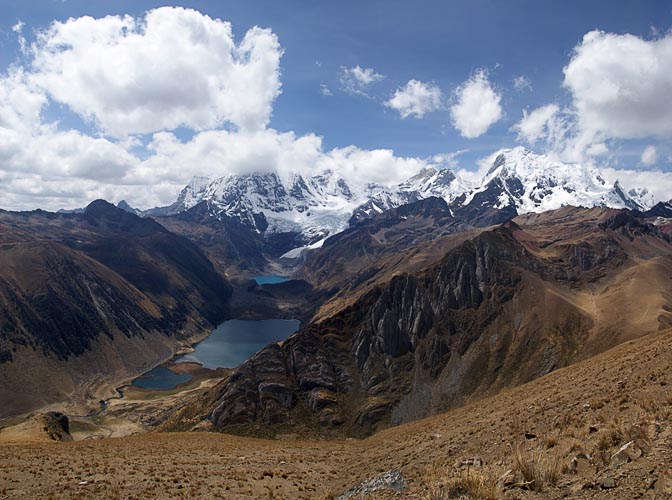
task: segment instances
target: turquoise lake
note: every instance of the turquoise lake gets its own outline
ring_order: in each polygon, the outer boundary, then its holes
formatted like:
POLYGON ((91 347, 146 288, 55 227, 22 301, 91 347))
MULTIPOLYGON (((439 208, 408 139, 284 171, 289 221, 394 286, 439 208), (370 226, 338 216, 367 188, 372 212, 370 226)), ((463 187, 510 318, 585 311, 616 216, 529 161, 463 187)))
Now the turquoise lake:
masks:
MULTIPOLYGON (((228 368, 235 368, 244 362, 257 352, 268 344, 286 339, 299 329, 300 321, 296 320, 274 319, 266 320, 230 320, 221 324, 205 339, 194 346, 194 352, 174 358, 174 363, 193 362, 202 364, 205 368, 214 369, 221 367, 228 368)), ((181 383, 188 382, 192 378, 191 374, 179 374, 163 366, 159 366, 141 376, 133 381, 132 385, 146 389, 159 390, 171 390, 181 383)))
POLYGON ((287 281, 291 278, 277 275, 265 275, 263 276, 253 276, 252 279, 256 281, 256 283, 260 285, 267 284, 275 284, 282 283, 287 281))
POLYGON ((215 369, 219 367, 232 368, 236 367, 248 359, 267 344, 285 339, 298 330, 300 325, 298 320, 270 319, 266 320, 233 320, 227 321, 218 326, 206 339, 194 346, 196 351, 176 358, 175 362, 196 362, 202 364, 205 368, 215 369))

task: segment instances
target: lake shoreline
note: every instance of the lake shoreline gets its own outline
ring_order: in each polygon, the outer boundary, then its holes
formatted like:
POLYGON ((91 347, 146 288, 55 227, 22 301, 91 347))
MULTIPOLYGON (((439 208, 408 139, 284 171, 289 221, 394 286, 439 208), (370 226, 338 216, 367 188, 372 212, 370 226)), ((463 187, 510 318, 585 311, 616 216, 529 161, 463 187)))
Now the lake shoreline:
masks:
POLYGON ((127 386, 142 390, 157 391, 170 391, 190 382, 193 377, 190 369, 178 365, 190 365, 202 370, 215 371, 219 369, 233 370, 267 345, 284 340, 298 331, 300 327, 300 320, 271 318, 263 320, 251 320, 233 319, 225 321, 212 330, 209 335, 193 345, 189 352, 174 355, 171 359, 155 367, 134 379, 127 386))

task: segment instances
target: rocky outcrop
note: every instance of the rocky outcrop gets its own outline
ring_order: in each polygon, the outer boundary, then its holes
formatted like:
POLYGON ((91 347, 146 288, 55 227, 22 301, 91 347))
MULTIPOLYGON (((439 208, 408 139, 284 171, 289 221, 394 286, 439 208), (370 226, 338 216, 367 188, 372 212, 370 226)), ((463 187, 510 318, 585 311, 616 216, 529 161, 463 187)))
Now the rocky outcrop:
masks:
MULTIPOLYGON (((609 317, 594 315, 581 303, 603 283, 631 269, 639 257, 654 259, 661 273, 672 273, 672 246, 653 229, 630 222, 623 226, 616 210, 567 208, 554 213, 520 218, 488 231, 475 234, 447 252, 441 260, 419 272, 398 274, 366 291, 355 301, 310 324, 285 342, 267 347, 213 391, 210 419, 217 428, 244 431, 250 424, 265 423, 276 429, 290 427, 321 428, 348 435, 365 435, 378 428, 426 416, 507 387, 527 382, 593 352, 606 349, 619 341, 609 317)), ((661 306, 650 312, 651 324, 663 326, 669 313, 661 306)), ((626 324, 628 320, 615 318, 619 328, 644 335, 644 326, 626 324)), ((611 304, 620 299, 618 288, 605 288, 604 297, 611 304)), ((624 288, 623 301, 632 293, 624 288)))
POLYGON ((42 414, 37 414, 36 418, 43 425, 43 430, 49 437, 51 439, 55 441, 72 441, 72 436, 70 435, 69 420, 67 416, 60 412, 49 412, 42 414))
POLYGON ((333 409, 338 405, 340 394, 348 393, 353 387, 353 368, 347 351, 342 348, 347 339, 322 327, 314 326, 308 331, 294 336, 279 344, 272 344, 263 349, 236 371, 225 385, 218 387, 215 399, 217 403, 209 417, 216 426, 237 426, 259 421, 270 424, 292 422, 291 410, 300 402, 308 407, 321 424, 338 425, 343 422, 342 415, 333 409))

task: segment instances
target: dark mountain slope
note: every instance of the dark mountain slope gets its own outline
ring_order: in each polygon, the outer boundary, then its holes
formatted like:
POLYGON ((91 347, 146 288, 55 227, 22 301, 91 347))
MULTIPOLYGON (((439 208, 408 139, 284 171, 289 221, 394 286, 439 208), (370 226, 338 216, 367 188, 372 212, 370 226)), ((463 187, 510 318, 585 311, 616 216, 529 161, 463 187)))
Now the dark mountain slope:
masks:
POLYGON ((209 201, 204 201, 189 209, 170 216, 155 217, 158 222, 174 233, 184 236, 197 244, 200 248, 204 250, 220 269, 235 273, 237 271, 248 275, 252 272, 258 272, 264 270, 268 265, 268 260, 265 254, 265 244, 262 236, 240 220, 223 214, 218 217, 213 217, 212 213, 214 209, 209 201))
POLYGON ((92 396, 100 386, 110 387, 120 380, 137 374, 168 357, 177 348, 205 334, 212 325, 227 317, 231 288, 204 254, 191 242, 170 232, 152 220, 141 218, 98 200, 80 214, 53 214, 41 211, 25 213, 0 212, 0 378, 0 417, 14 414, 66 398, 75 400, 92 396))
POLYGON ((350 304, 365 291, 401 272, 415 272, 437 261, 449 250, 483 230, 474 228, 463 219, 454 217, 446 202, 442 198, 430 197, 425 199, 386 211, 376 216, 361 220, 348 229, 326 240, 322 248, 309 252, 297 275, 312 283, 327 297, 334 296, 322 308, 317 317, 328 315, 335 305, 350 304))

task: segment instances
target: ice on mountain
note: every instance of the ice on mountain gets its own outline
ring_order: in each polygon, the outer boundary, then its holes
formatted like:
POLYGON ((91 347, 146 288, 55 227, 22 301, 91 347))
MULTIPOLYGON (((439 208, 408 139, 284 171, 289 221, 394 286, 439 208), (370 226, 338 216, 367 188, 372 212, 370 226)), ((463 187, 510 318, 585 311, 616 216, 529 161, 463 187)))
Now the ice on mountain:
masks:
POLYGON ((481 181, 474 186, 463 180, 449 168, 427 167, 401 184, 391 188, 368 182, 356 183, 348 182, 332 170, 325 170, 309 177, 295 173, 282 178, 275 173, 255 173, 243 175, 230 175, 212 180, 207 177, 195 177, 182 191, 174 205, 153 210, 160 215, 168 215, 188 209, 206 200, 213 216, 235 218, 264 234, 296 232, 306 244, 298 249, 297 256, 317 241, 346 229, 350 223, 365 219, 389 209, 432 196, 441 197, 455 209, 468 206, 479 193, 480 208, 513 209, 518 213, 542 212, 569 205, 589 207, 604 206, 620 208, 645 209, 653 205, 653 196, 645 189, 625 189, 617 182, 610 186, 596 167, 588 164, 565 164, 521 147, 499 150, 491 156, 492 165, 481 181))

